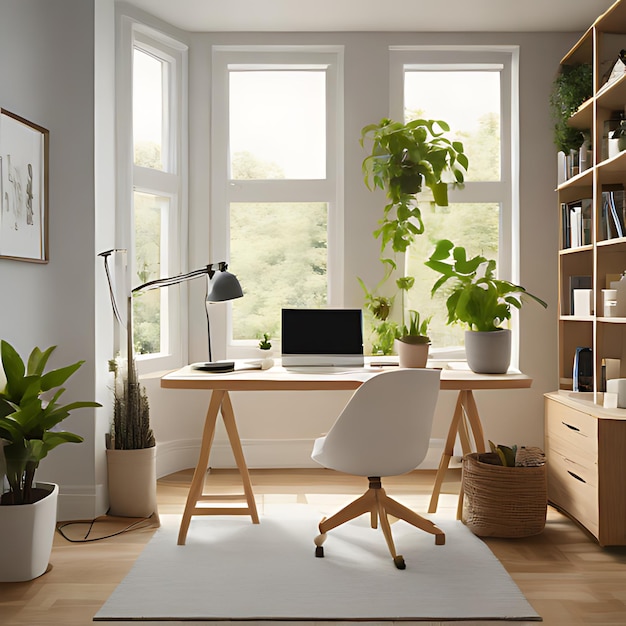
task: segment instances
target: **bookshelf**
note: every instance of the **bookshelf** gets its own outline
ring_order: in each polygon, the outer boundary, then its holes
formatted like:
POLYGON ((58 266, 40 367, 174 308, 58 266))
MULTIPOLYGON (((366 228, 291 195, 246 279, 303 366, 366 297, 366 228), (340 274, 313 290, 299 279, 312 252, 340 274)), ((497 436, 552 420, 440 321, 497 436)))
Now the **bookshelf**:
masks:
POLYGON ((626 119, 626 73, 607 82, 606 78, 626 45, 626 0, 618 0, 596 20, 561 61, 561 66, 588 63, 593 69, 593 94, 568 121, 570 125, 581 130, 589 130, 591 154, 585 168, 567 170, 568 177, 557 186, 560 227, 559 264, 558 358, 559 389, 545 395, 545 448, 548 461, 548 498, 551 503, 578 521, 602 545, 626 545, 626 429, 626 409, 605 406, 605 378, 626 378, 626 315, 618 316, 612 299, 605 312, 605 301, 613 292, 605 293, 626 269, 626 151, 618 152, 608 144, 608 128, 614 128, 616 118, 626 119), (581 388, 582 376, 575 376, 575 354, 586 348, 585 387, 581 388))
POLYGON ((584 103, 570 120, 571 126, 591 132, 591 149, 590 166, 560 183, 557 189, 561 237, 559 255, 559 390, 573 390, 576 386, 573 378, 574 358, 577 346, 593 349, 594 393, 602 393, 602 359, 619 359, 623 361, 621 376, 626 377, 626 317, 608 317, 604 315, 604 292, 626 269, 626 151, 608 156, 606 125, 620 112, 626 119, 626 73, 609 83, 605 82, 607 73, 617 60, 621 49, 626 48, 626 2, 620 0, 600 16, 562 60, 561 65, 588 63, 592 65, 594 78, 594 96, 584 103), (585 284, 586 279, 592 291, 591 311, 583 310, 582 314, 574 310, 572 289, 585 284))

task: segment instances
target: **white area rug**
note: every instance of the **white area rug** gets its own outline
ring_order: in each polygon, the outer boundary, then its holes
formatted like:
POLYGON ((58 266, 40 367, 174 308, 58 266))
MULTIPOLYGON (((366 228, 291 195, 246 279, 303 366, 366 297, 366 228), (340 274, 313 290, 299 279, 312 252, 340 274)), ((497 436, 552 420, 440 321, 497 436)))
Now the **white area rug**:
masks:
POLYGON ((392 525, 397 551, 405 557, 407 569, 397 570, 390 556, 381 530, 372 530, 364 516, 329 532, 325 545, 325 558, 315 558, 313 542, 321 516, 305 505, 291 505, 261 517, 260 525, 253 525, 248 517, 197 517, 192 519, 185 547, 176 545, 180 516, 161 515, 162 523, 129 573, 96 615, 94 621, 123 620, 168 621, 203 620, 357 620, 376 621, 399 620, 425 621, 438 620, 540 620, 519 589, 486 545, 458 521, 432 518, 446 533, 446 546, 435 546, 434 537, 401 521, 392 525))

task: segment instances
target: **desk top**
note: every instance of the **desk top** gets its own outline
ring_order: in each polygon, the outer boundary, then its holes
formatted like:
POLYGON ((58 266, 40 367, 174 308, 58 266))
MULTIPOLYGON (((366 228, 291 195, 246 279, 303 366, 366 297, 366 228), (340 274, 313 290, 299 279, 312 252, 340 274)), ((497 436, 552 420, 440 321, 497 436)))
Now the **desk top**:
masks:
MULTIPOLYGON (((277 364, 268 369, 253 369, 255 361, 239 360, 235 362, 236 371, 225 373, 212 373, 193 369, 190 365, 169 373, 161 377, 161 387, 177 389, 196 389, 238 391, 279 391, 302 390, 354 390, 371 377, 381 372, 396 369, 394 365, 372 365, 367 362, 364 368, 285 368, 277 364)), ((533 379, 516 370, 511 370, 506 374, 476 374, 470 370, 465 363, 446 366, 441 366, 441 376, 440 389, 445 390, 465 390, 530 388, 533 379)))

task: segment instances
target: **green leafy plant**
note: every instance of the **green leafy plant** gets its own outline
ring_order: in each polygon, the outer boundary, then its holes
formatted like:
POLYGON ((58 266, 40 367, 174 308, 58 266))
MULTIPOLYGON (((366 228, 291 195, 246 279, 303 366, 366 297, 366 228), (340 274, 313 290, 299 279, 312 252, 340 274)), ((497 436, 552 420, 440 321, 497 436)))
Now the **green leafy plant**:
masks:
POLYGON ((509 467, 516 467, 516 461, 517 445, 510 447, 500 444, 496 445, 490 440, 488 441, 492 453, 497 455, 502 466, 509 467))
POLYGON ((385 191, 389 203, 384 207, 379 229, 374 232, 374 236, 381 239, 381 252, 390 244, 394 252, 404 252, 412 242, 415 236, 421 234, 424 228, 419 207, 415 203, 415 196, 426 187, 432 192, 434 202, 440 206, 448 206, 448 184, 462 185, 468 162, 461 142, 451 140, 444 136, 450 129, 445 121, 417 119, 404 124, 384 118, 377 124, 366 125, 362 130, 360 142, 363 147, 366 141, 372 142, 371 154, 364 159, 362 166, 365 182, 369 189, 379 188, 385 191))
POLYGON ((430 343, 430 339, 428 333, 429 325, 432 317, 422 318, 417 310, 409 310, 409 325, 403 325, 398 329, 396 338, 407 343, 419 344, 430 343))
POLYGON ((384 277, 374 290, 370 291, 359 278, 366 295, 366 306, 373 317, 373 332, 376 337, 371 349, 375 353, 390 354, 393 349, 393 343, 398 331, 398 324, 391 320, 390 314, 397 292, 402 294, 402 325, 404 325, 404 295, 414 285, 414 277, 402 276, 395 281, 395 293, 389 294, 390 289, 383 289, 386 283, 397 269, 395 254, 405 252, 417 236, 425 232, 420 208, 417 203, 417 195, 429 189, 433 198, 429 201, 441 206, 448 206, 448 185, 461 186, 469 163, 461 142, 451 140, 445 136, 450 129, 444 121, 417 119, 404 124, 385 118, 378 123, 367 125, 362 129, 360 141, 361 145, 371 142, 371 152, 362 162, 365 183, 370 190, 378 188, 384 190, 388 201, 384 208, 378 227, 373 234, 381 243, 380 261, 385 267, 384 277))
POLYGON ((271 349, 272 345, 270 339, 270 335, 267 333, 263 333, 263 335, 258 344, 259 349, 264 350, 266 351, 271 349))
POLYGON ((559 73, 554 79, 550 96, 550 107, 554 124, 553 135, 555 144, 558 150, 567 154, 572 150, 577 150, 584 142, 585 134, 590 134, 588 130, 584 131, 573 127, 569 125, 569 120, 583 102, 590 98, 593 94, 593 72, 590 64, 579 64, 575 65, 563 65, 559 73))
POLYGON ((4 452, 9 490, 2 497, 1 504, 27 504, 36 501, 36 493, 33 488, 35 474, 40 462, 53 449, 62 443, 80 443, 84 439, 76 434, 56 429, 57 425, 70 415, 73 410, 88 407, 100 407, 100 403, 88 401, 78 401, 62 406, 57 402, 65 390, 62 386, 85 361, 80 361, 68 366, 44 372, 48 359, 57 346, 53 346, 42 352, 38 347, 32 350, 26 365, 15 349, 3 339, 0 343, 0 354, 6 383, 0 391, 0 438, 4 440, 4 452), (48 391, 52 396, 49 400, 45 400, 48 391))
POLYGON ((455 246, 450 240, 440 240, 436 245, 435 249, 425 264, 442 275, 431 288, 431 295, 447 284, 450 290, 446 303, 448 317, 447 324, 458 323, 465 324, 470 330, 485 331, 497 331, 503 322, 511 318, 511 307, 521 309, 523 297, 527 297, 547 308, 547 303, 529 292, 523 287, 501 279, 496 278, 496 262, 477 254, 468 260, 465 247, 455 246))

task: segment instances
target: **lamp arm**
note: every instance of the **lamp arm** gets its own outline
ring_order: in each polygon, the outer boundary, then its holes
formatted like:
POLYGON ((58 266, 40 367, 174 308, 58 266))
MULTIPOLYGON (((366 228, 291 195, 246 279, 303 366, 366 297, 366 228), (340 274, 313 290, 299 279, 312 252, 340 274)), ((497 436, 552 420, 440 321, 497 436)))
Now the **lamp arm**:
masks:
POLYGON ((208 274, 210 278, 216 271, 212 264, 202 268, 198 269, 182 274, 171 277, 156 279, 142 284, 132 289, 131 293, 136 293, 147 290, 169 286, 195 278, 199 276, 208 274))
MULTIPOLYGON (((211 279, 217 271, 224 272, 228 269, 228 265, 224 260, 183 274, 149 281, 134 288, 128 293, 127 302, 126 336, 127 342, 128 383, 129 387, 137 383, 134 365, 134 351, 132 327, 132 296, 137 293, 149 290, 174 285, 204 275, 211 279)), ((97 255, 103 257, 109 286, 111 300, 115 317, 121 326, 121 318, 115 300, 108 264, 108 257, 114 252, 126 252, 126 250, 110 249, 97 255)), ((207 308, 207 320, 208 342, 209 361, 212 361, 209 317, 207 308)))

